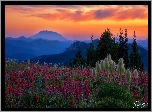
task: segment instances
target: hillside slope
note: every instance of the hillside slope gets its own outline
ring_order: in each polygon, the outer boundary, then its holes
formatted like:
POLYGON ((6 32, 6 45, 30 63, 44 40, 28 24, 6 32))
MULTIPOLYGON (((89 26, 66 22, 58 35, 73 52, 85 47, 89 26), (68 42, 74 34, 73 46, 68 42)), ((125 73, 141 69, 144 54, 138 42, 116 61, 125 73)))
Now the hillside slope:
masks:
MULTIPOLYGON (((87 48, 89 47, 89 43, 87 43, 78 41, 76 42, 75 42, 62 53, 61 54, 45 55, 37 57, 32 59, 31 61, 36 62, 39 60, 39 63, 42 64, 45 62, 47 63, 51 63, 53 64, 58 63, 56 64, 61 63, 66 63, 67 66, 69 66, 70 57, 71 59, 75 59, 74 58, 79 46, 80 46, 81 52, 82 52, 82 56, 84 57, 86 56, 87 48)), ((139 46, 138 45, 139 52, 141 56, 144 63, 145 70, 148 70, 148 51, 145 51, 147 50, 143 48, 139 46)), ((128 54, 130 55, 132 49, 132 45, 130 44, 128 44, 129 49, 128 54)), ((95 40, 97 41, 93 41, 95 42, 93 43, 95 47, 97 46, 98 42, 98 40, 95 40)))

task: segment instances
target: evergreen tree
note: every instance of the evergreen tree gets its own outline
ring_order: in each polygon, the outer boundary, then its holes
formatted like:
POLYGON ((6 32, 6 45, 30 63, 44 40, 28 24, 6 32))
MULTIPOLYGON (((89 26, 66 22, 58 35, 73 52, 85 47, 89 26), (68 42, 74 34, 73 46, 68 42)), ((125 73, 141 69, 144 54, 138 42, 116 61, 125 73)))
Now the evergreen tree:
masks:
POLYGON ((115 34, 113 38, 112 36, 113 42, 112 40, 113 46, 111 51, 112 57, 112 58, 114 61, 114 62, 118 63, 118 56, 117 58, 118 54, 117 50, 118 48, 118 42, 115 41, 116 37, 115 39, 115 34))
POLYGON ((125 34, 124 35, 126 36, 122 36, 123 32, 123 29, 122 31, 120 27, 119 43, 118 52, 118 59, 123 58, 124 60, 125 68, 127 69, 129 65, 128 52, 128 42, 127 33, 127 29, 125 29, 125 34))
POLYGON ((140 70, 141 68, 141 59, 140 55, 138 51, 138 47, 136 42, 136 38, 134 37, 136 37, 135 32, 134 30, 134 34, 133 37, 134 35, 132 46, 132 51, 129 58, 130 58, 130 63, 129 61, 130 67, 130 69, 134 70, 135 69, 140 70))
POLYGON ((111 54, 112 58, 111 56, 112 60, 117 61, 117 45, 112 37, 113 36, 111 32, 110 33, 110 29, 107 28, 107 30, 105 30, 105 33, 104 31, 100 38, 99 42, 96 49, 96 62, 100 60, 106 59, 104 58, 109 54, 111 54))
POLYGON ((89 66, 94 67, 95 65, 96 60, 95 59, 95 52, 93 42, 93 34, 91 38, 92 42, 90 44, 89 48, 87 49, 86 58, 86 62, 87 66, 89 66))
POLYGON ((142 60, 141 67, 141 71, 144 70, 144 64, 142 60))
POLYGON ((73 64, 77 67, 83 65, 83 59, 81 53, 80 47, 79 47, 77 52, 75 56, 73 64))
POLYGON ((123 33, 121 29, 120 27, 120 30, 119 41, 118 54, 118 59, 123 58, 124 52, 123 54, 124 50, 123 52, 124 48, 124 39, 122 35, 123 33))
POLYGON ((64 62, 63 66, 66 67, 66 63, 64 62))
POLYGON ((83 67, 87 67, 86 60, 85 58, 82 58, 82 65, 83 67))

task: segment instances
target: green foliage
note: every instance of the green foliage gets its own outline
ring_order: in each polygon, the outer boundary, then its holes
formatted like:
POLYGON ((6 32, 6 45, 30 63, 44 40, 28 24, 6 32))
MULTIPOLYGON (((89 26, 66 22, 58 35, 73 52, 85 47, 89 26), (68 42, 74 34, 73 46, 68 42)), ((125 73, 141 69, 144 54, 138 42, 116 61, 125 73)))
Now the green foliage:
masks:
POLYGON ((100 61, 96 62, 96 68, 97 72, 100 72, 101 68, 101 66, 99 62, 100 61))
POLYGON ((141 66, 141 70, 144 70, 144 64, 142 60, 141 66))
POLYGON ((105 70, 105 61, 103 60, 102 59, 100 63, 101 67, 101 71, 105 70))
POLYGON ((81 66, 85 63, 83 63, 84 61, 82 57, 82 56, 81 52, 80 47, 79 47, 77 52, 75 56, 73 64, 77 67, 81 66))
POLYGON ((133 104, 135 101, 133 97, 133 93, 129 93, 131 92, 129 91, 122 85, 121 85, 114 83, 103 83, 102 85, 101 83, 100 90, 100 91, 97 96, 97 108, 132 108, 133 104))
POLYGON ((117 71, 119 75, 121 75, 125 73, 125 69, 123 61, 123 58, 120 58, 117 66, 117 71))
POLYGON ((111 54, 113 60, 116 61, 117 59, 117 51, 116 53, 117 49, 117 45, 112 37, 112 32, 111 34, 110 29, 107 28, 107 30, 105 30, 105 33, 104 31, 100 38, 99 42, 96 49, 96 61, 98 61, 103 59, 108 55, 106 54, 111 54))
POLYGON ((66 63, 65 62, 63 63, 64 67, 66 67, 66 63))
MULTIPOLYGON (((76 68, 58 67, 55 63, 55 67, 43 66, 38 64, 18 63, 18 64, 10 62, 12 65, 8 66, 9 62, 6 61, 7 67, 5 70, 5 104, 6 108, 63 108, 67 108, 71 107, 70 101, 72 100, 73 104, 73 108, 147 108, 148 106, 148 86, 147 81, 148 77, 148 73, 139 72, 135 69, 133 73, 137 80, 135 80, 133 79, 131 83, 131 72, 127 69, 125 73, 126 77, 122 76, 123 77, 118 77, 117 72, 109 76, 109 72, 100 72, 102 67, 101 68, 101 63, 105 65, 104 61, 106 60, 109 62, 108 70, 110 70, 113 65, 109 63, 115 64, 112 60, 109 54, 106 59, 100 61, 102 62, 97 62, 97 67, 92 69, 88 68, 88 69, 85 68, 83 69, 76 68), (135 105, 135 97, 137 97, 133 95, 134 90, 138 90, 139 100, 141 104, 140 104, 135 105), (77 99, 76 94, 80 96, 79 103, 77 99), (145 81, 139 84, 138 80, 143 80, 145 81), (87 99, 85 96, 87 93, 89 96, 87 99), (88 82, 88 86, 84 86, 87 84, 86 81, 88 82), (142 103, 146 105, 143 107, 142 103), (14 76, 18 73, 19 75, 14 76), (91 73, 89 73, 89 69, 91 73), (28 85, 25 84, 32 84, 28 85)), ((119 66, 123 64, 123 60, 120 58, 119 66)))
POLYGON ((129 62, 128 55, 128 44, 127 41, 128 43, 127 33, 127 29, 125 29, 125 34, 124 35, 126 36, 122 36, 123 32, 123 29, 122 31, 120 27, 119 43, 118 52, 118 59, 123 58, 124 59, 125 67, 126 68, 128 68, 129 64, 128 66, 129 62))
POLYGON ((111 55, 108 55, 109 65, 109 69, 110 73, 113 73, 115 70, 115 66, 116 66, 114 61, 111 59, 111 55))
POLYGON ((109 73, 113 73, 115 70, 115 66, 116 66, 115 62, 111 59, 111 55, 109 54, 108 53, 107 58, 104 58, 106 59, 99 61, 101 62, 97 61, 96 64, 95 68, 97 72, 104 71, 105 70, 111 72, 109 73))
POLYGON ((95 53, 94 46, 91 42, 90 45, 88 49, 87 48, 86 58, 86 62, 87 66, 89 66, 94 67, 95 65, 96 60, 95 59, 95 53))
POLYGON ((118 46, 118 42, 115 42, 115 37, 113 37, 112 47, 111 52, 112 53, 110 53, 112 57, 111 57, 113 61, 117 63, 119 58, 118 57, 118 51, 117 53, 118 46))
POLYGON ((138 78, 138 72, 136 68, 134 71, 134 74, 135 78, 138 78))
POLYGON ((131 73, 127 68, 126 73, 126 82, 131 83, 131 73))
MULTIPOLYGON (((133 69, 141 70, 141 66, 142 68, 141 63, 141 59, 140 55, 138 51, 138 47, 136 42, 136 38, 134 38, 132 45, 132 51, 129 58, 130 58, 130 63, 129 61, 130 67, 130 69, 134 70, 133 69)), ((135 30, 134 33, 134 37, 136 37, 135 34, 135 30)))

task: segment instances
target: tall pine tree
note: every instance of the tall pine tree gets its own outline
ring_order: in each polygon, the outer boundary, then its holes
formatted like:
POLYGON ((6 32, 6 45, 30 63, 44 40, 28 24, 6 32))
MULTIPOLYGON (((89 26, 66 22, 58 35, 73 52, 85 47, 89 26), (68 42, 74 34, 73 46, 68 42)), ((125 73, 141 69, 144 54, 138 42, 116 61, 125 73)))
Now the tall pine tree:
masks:
POLYGON ((73 64, 77 67, 78 67, 84 64, 83 61, 83 59, 81 53, 80 47, 79 47, 77 52, 75 56, 73 64))
POLYGON ((127 33, 127 29, 125 29, 125 33, 124 42, 125 43, 124 48, 124 55, 123 60, 124 58, 125 68, 128 69, 129 67, 129 61, 128 50, 129 50, 128 46, 128 42, 127 33))
POLYGON ((112 37, 113 36, 111 32, 110 33, 110 29, 107 28, 107 30, 105 30, 105 33, 104 31, 100 38, 99 42, 96 49, 96 61, 102 60, 106 58, 105 57, 109 54, 111 54, 112 58, 111 56, 112 60, 117 61, 117 45, 112 37))
POLYGON ((116 40, 115 34, 113 38, 112 36, 113 42, 112 40, 113 45, 112 52, 111 50, 112 58, 114 61, 114 62, 118 63, 118 56, 117 58, 118 54, 117 50, 118 48, 118 42, 114 41, 116 40))
POLYGON ((144 70, 144 64, 142 60, 141 67, 141 71, 144 70))
POLYGON ((86 62, 87 66, 89 66, 94 67, 95 65, 96 60, 95 59, 95 52, 93 42, 93 34, 91 38, 92 42, 90 44, 89 48, 87 49, 86 58, 86 62))
POLYGON ((135 32, 134 30, 134 34, 133 37, 134 35, 132 46, 132 51, 129 58, 130 58, 129 65, 130 65, 130 69, 135 70, 133 69, 141 70, 141 59, 140 55, 138 51, 138 47, 136 41, 136 37, 135 32))
POLYGON ((118 52, 118 59, 123 58, 124 60, 125 68, 128 68, 129 63, 128 54, 128 44, 127 41, 128 43, 127 33, 127 29, 125 29, 125 34, 124 35, 126 36, 122 36, 123 32, 123 29, 122 31, 120 27, 119 43, 118 52))

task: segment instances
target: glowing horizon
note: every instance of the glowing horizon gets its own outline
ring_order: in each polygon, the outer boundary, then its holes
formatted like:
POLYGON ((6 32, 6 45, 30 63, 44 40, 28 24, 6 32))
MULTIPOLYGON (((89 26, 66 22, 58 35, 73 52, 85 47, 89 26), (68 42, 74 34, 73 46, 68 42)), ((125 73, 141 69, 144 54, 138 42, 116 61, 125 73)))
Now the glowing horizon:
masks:
POLYGON ((6 5, 5 8, 5 37, 10 37, 17 38, 21 36, 29 37, 43 30, 53 31, 58 33, 69 40, 89 40, 92 34, 94 35, 94 39, 99 38, 100 38, 101 34, 101 33, 105 31, 105 29, 109 28, 111 32, 115 35, 119 34, 119 30, 120 28, 124 30, 127 29, 128 33, 128 38, 133 38, 133 34, 135 30, 137 38, 138 39, 148 39, 148 6, 142 5, 129 5, 125 6, 121 5, 70 5, 16 5, 18 6, 12 5, 6 5))

